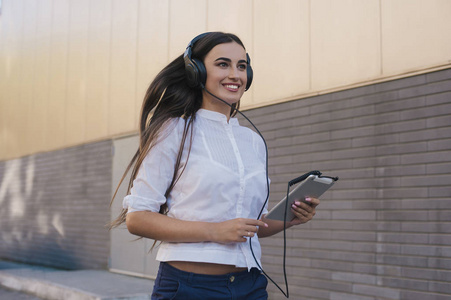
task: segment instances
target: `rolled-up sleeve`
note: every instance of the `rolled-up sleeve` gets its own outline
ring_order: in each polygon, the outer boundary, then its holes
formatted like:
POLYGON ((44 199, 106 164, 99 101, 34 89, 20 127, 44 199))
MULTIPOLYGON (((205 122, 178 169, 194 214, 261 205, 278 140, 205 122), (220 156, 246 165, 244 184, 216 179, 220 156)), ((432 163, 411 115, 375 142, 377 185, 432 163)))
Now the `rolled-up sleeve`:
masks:
POLYGON ((181 123, 178 119, 174 119, 165 124, 159 135, 156 143, 151 149, 143 161, 136 177, 133 181, 133 185, 129 194, 123 200, 123 208, 128 209, 128 213, 138 211, 147 211, 158 212, 160 208, 166 201, 165 193, 172 180, 174 170, 174 166, 180 145, 179 130, 178 124, 181 123))

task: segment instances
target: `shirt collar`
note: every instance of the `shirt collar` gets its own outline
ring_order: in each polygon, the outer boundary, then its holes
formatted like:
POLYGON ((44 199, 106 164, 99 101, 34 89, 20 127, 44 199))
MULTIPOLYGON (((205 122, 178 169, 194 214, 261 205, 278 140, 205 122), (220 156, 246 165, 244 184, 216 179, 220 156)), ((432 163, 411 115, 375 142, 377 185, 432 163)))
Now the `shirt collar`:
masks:
MULTIPOLYGON (((208 119, 221 122, 223 123, 227 123, 227 117, 223 114, 218 112, 205 109, 202 108, 197 111, 197 115, 206 119, 208 119)), ((229 124, 234 125, 239 125, 238 120, 237 118, 232 118, 232 116, 229 120, 229 124)))

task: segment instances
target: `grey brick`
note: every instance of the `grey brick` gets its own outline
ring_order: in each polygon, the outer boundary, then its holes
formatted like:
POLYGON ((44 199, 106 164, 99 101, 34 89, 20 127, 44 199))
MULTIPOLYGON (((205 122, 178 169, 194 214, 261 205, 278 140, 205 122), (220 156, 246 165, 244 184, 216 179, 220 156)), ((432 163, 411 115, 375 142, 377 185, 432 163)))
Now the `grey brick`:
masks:
POLYGON ((451 181, 451 174, 441 174, 437 175, 430 175, 426 177, 422 176, 405 176, 401 178, 401 186, 414 186, 418 187, 425 186, 441 186, 448 185, 451 181))
MULTIPOLYGON (((434 82, 438 81, 447 80, 451 79, 451 69, 446 69, 444 70, 433 72, 426 74, 426 82, 434 82)), ((451 87, 450 88, 451 90, 451 87)))
POLYGON ((376 261, 377 263, 382 264, 396 266, 422 267, 428 267, 428 265, 432 263, 428 261, 430 260, 430 259, 426 257, 399 255, 381 254, 377 254, 376 261))
MULTIPOLYGON (((399 135, 397 134, 388 134, 384 135, 378 135, 380 136, 373 135, 354 138, 352 140, 352 147, 356 147, 375 146, 389 145, 400 142, 399 141, 399 135)), ((372 130, 375 131, 375 129, 372 130)))
POLYGON ((437 293, 444 293, 449 295, 451 293, 450 288, 450 283, 448 282, 442 282, 432 281, 430 282, 429 283, 429 291, 437 293))
POLYGON ((438 151, 436 152, 431 152, 415 154, 408 154, 402 155, 401 159, 401 163, 404 164, 413 164, 428 163, 449 162, 451 155, 451 151, 438 151))
POLYGON ((378 242, 376 245, 377 253, 396 254, 400 254, 401 252, 402 245, 398 244, 388 243, 384 243, 378 242))
POLYGON ((376 155, 380 156, 387 155, 401 154, 412 153, 423 153, 428 151, 428 143, 424 141, 425 142, 402 143, 404 144, 395 144, 380 146, 376 148, 376 155))
MULTIPOLYGON (((330 292, 324 289, 302 287, 295 285, 292 287, 290 287, 290 291, 292 291, 293 298, 296 299, 329 299, 330 297, 330 292)), ((284 299, 286 298, 282 298, 280 291, 277 296, 279 297, 277 298, 270 297, 269 299, 284 299)))
POLYGON ((439 253, 441 252, 439 247, 432 245, 403 245, 401 246, 402 252, 400 253, 408 255, 425 256, 441 256, 439 253))
POLYGON ((415 278, 427 280, 431 280, 447 282, 451 282, 451 271, 435 269, 413 268, 411 268, 403 267, 400 275, 403 277, 410 278, 415 278))
POLYGON ((428 221, 429 219, 428 214, 423 212, 424 211, 416 211, 400 210, 398 211, 379 211, 377 214, 377 219, 380 220, 386 220, 407 221, 428 221))
POLYGON ((375 220, 376 216, 376 212, 374 211, 357 211, 354 210, 350 211, 338 211, 332 212, 332 218, 340 220, 340 219, 355 220, 375 220))
POLYGON ((407 290, 401 290, 400 292, 401 294, 401 298, 399 299, 419 300, 448 300, 451 298, 450 297, 449 293, 445 294, 428 293, 424 292, 407 290))
POLYGON ((428 141, 428 150, 431 151, 451 150, 451 139, 444 139, 440 140, 428 141))
POLYGON ((400 135, 400 142, 405 143, 403 142, 423 141, 427 141, 437 139, 451 138, 451 134, 449 128, 432 128, 434 129, 429 129, 421 130, 414 132, 407 132, 400 135))
POLYGON ((375 109, 377 113, 384 113, 398 111, 400 112, 405 110, 419 107, 423 107, 425 104, 425 97, 421 96, 420 97, 416 97, 407 99, 402 99, 394 101, 382 102, 379 104, 375 104, 375 109))
MULTIPOLYGON (((403 222, 401 226, 402 226, 402 231, 409 232, 409 231, 414 232, 420 232, 441 233, 447 233, 451 232, 451 223, 449 222, 403 222)), ((450 201, 446 201, 444 202, 448 202, 450 201)), ((451 204, 447 204, 451 206, 451 204)), ((436 221, 438 220, 433 220, 436 221)))
MULTIPOLYGON (((402 120, 421 119, 419 118, 426 120, 426 118, 431 119, 432 119, 443 116, 445 117, 449 117, 449 113, 451 112, 451 105, 449 102, 448 104, 444 104, 432 106, 423 107, 415 109, 406 110, 402 112, 401 111, 400 119, 402 120)), ((449 122, 445 125, 449 126, 449 122)), ((432 126, 427 126, 430 127, 432 126)))
POLYGON ((365 126, 363 127, 357 127, 346 128, 338 130, 332 130, 330 134, 331 135, 331 139, 340 139, 349 138, 362 137, 373 136, 375 133, 375 127, 373 126, 365 126))
POLYGON ((321 259, 312 259, 311 262, 311 267, 316 268, 331 270, 342 271, 347 271, 352 272, 353 268, 352 264, 348 262, 342 262, 329 260, 321 259))
POLYGON ((337 220, 322 220, 318 221, 316 220, 313 222, 311 222, 311 228, 314 229, 323 229, 346 230, 353 230, 354 228, 358 228, 361 230, 366 230, 373 231, 377 229, 377 224, 374 222, 359 221, 337 220))
POLYGON ((367 86, 363 86, 351 89, 338 92, 333 94, 332 100, 335 101, 339 99, 360 98, 363 96, 371 94, 378 92, 375 85, 365 85, 367 86))
MULTIPOLYGON (((440 245, 451 245, 451 237, 449 233, 445 234, 429 234, 429 241, 431 244, 440 245)), ((451 215, 451 211, 447 214, 451 215)))
POLYGON ((313 133, 326 132, 339 130, 353 128, 353 123, 352 119, 344 119, 346 120, 342 120, 323 122, 317 123, 310 126, 312 134, 313 133))
POLYGON ((375 264, 355 263, 352 266, 352 268, 353 272, 371 274, 377 274, 377 267, 375 264))
POLYGON ((375 167, 390 166, 400 164, 402 158, 398 155, 391 155, 389 156, 383 156, 371 158, 372 157, 364 158, 354 158, 352 161, 352 166, 355 168, 371 167, 375 167))
POLYGON ((335 159, 339 159, 369 157, 374 157, 375 153, 376 153, 375 148, 376 147, 367 147, 363 148, 352 149, 342 150, 337 150, 332 152, 332 158, 335 159))
POLYGON ((375 176, 380 177, 406 176, 413 175, 425 175, 427 166, 423 165, 409 165, 405 166, 401 165, 402 166, 396 166, 379 167, 375 169, 375 176))
POLYGON ((407 78, 399 79, 382 83, 381 83, 374 85, 376 91, 398 90, 403 88, 412 87, 426 83, 426 76, 424 75, 417 75, 419 76, 414 76, 407 78))
MULTIPOLYGON (((420 188, 413 188, 415 187, 404 188, 396 187, 398 188, 382 189, 379 194, 381 199, 382 198, 386 198, 397 199, 403 198, 404 199, 419 198, 424 199, 429 196, 427 195, 430 193, 427 187, 420 188)), ((403 201, 405 200, 400 200, 403 201)))
POLYGON ((350 283, 345 282, 329 281, 322 280, 316 279, 311 279, 310 284, 311 287, 320 288, 324 287, 326 284, 330 291, 351 292, 353 288, 351 287, 354 286, 350 283))
POLYGON ((368 296, 365 296, 353 294, 344 293, 332 292, 329 299, 332 300, 375 300, 376 298, 368 296))
POLYGON ((445 80, 447 81, 432 82, 424 85, 420 85, 415 87, 410 88, 402 89, 398 91, 399 98, 408 98, 415 97, 421 95, 425 95, 439 93, 449 91, 451 88, 451 80, 445 80))
POLYGON ((449 199, 449 198, 451 194, 451 187, 449 186, 445 186, 447 187, 432 187, 428 189, 428 196, 431 197, 445 197, 449 199))
POLYGON ((378 242, 390 243, 391 242, 396 242, 400 244, 427 244, 428 242, 429 235, 428 234, 418 233, 420 234, 412 233, 400 233, 382 232, 378 232, 377 234, 377 238, 378 242))
POLYGON ((398 266, 386 265, 378 265, 377 268, 377 275, 384 276, 395 276, 397 277, 401 275, 403 267, 398 266))
MULTIPOLYGON (((449 105, 445 107, 449 110, 442 111, 438 114, 431 114, 432 116, 426 119, 426 124, 428 128, 444 127, 448 127, 451 126, 451 105, 450 107, 449 105), (446 114, 442 116, 439 115, 442 114, 446 114)), ((440 109, 444 109, 444 107, 440 106, 440 109)), ((434 113, 436 113, 435 110, 434 113)))
MULTIPOLYGON (((365 103, 369 103, 376 104, 387 102, 393 102, 397 100, 398 100, 398 92, 399 91, 396 90, 392 91, 386 91, 375 93, 376 94, 365 95, 364 100, 365 103)), ((362 98, 355 98, 357 99, 352 99, 351 101, 360 103, 362 102, 362 98)))
POLYGON ((432 105, 444 103, 449 103, 451 98, 451 92, 443 92, 443 93, 428 95, 426 97, 426 104, 428 105, 432 105))
POLYGON ((451 259, 445 258, 434 257, 430 257, 428 258, 427 267, 431 268, 444 269, 450 270, 451 268, 451 259))
POLYGON ((366 285, 359 284, 355 284, 353 287, 353 292, 360 294, 378 297, 378 298, 395 299, 399 299, 400 294, 399 290, 380 286, 366 285))
POLYGON ((394 288, 398 290, 403 289, 413 290, 424 291, 428 291, 428 281, 422 280, 418 280, 406 278, 402 278, 390 277, 391 278, 382 277, 380 280, 382 286, 394 288))
POLYGON ((375 232, 365 231, 360 231, 362 232, 356 231, 334 231, 332 235, 333 239, 352 241, 376 241, 376 234, 375 232))

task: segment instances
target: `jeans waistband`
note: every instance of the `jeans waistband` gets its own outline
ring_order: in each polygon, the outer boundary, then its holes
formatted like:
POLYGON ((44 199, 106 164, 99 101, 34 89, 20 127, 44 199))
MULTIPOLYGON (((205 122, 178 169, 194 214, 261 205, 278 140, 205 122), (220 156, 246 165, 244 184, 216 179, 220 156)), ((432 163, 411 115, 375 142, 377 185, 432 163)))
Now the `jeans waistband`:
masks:
POLYGON ((204 284, 216 284, 227 285, 236 280, 241 280, 250 277, 255 278, 260 275, 261 271, 256 268, 252 268, 249 272, 247 271, 235 272, 222 275, 212 275, 200 274, 189 272, 183 271, 176 268, 165 262, 160 262, 161 273, 188 283, 194 282, 204 284))

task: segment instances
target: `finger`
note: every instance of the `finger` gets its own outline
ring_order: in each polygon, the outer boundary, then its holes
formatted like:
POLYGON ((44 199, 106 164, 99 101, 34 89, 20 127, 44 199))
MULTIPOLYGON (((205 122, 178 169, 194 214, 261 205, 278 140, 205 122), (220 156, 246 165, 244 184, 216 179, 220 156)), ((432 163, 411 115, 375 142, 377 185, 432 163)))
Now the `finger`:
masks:
POLYGON ((309 212, 305 210, 301 209, 294 210, 293 208, 293 213, 299 218, 308 218, 309 216, 309 212))
POLYGON ((315 207, 319 205, 320 204, 320 200, 316 198, 310 197, 306 197, 305 200, 310 206, 315 207))
POLYGON ((260 226, 264 227, 268 227, 268 224, 260 220, 254 219, 246 219, 246 225, 260 226))
POLYGON ((314 207, 310 206, 310 205, 303 202, 297 201, 296 201, 292 204, 292 208, 296 210, 297 211, 301 212, 301 210, 307 211, 309 213, 313 212, 315 209, 314 207))
POLYGON ((244 231, 246 232, 242 235, 245 237, 254 237, 255 233, 256 232, 248 231, 244 231))
MULTIPOLYGON (((301 207, 303 203, 302 202, 300 206, 296 206, 295 204, 292 205, 292 209, 293 213, 298 217, 296 218, 311 219, 313 216, 314 208, 309 207, 304 209, 304 208, 301 207)), ((303 204, 306 206, 309 206, 307 205, 303 204)))

